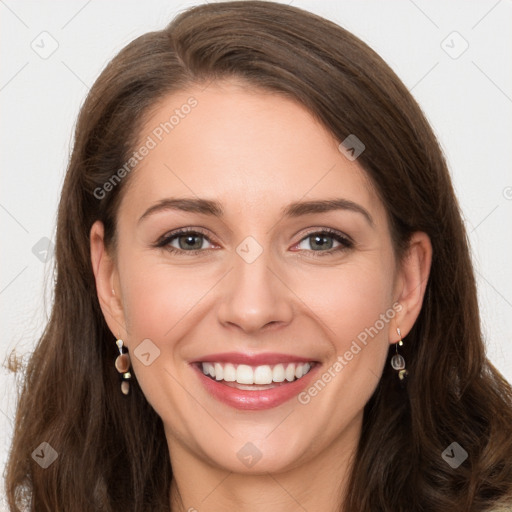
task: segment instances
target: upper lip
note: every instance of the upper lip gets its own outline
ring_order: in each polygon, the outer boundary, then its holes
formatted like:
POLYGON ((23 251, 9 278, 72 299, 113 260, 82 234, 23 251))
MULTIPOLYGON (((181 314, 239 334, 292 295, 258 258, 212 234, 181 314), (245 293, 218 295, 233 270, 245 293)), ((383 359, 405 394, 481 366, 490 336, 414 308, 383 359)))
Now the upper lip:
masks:
POLYGON ((190 361, 191 363, 212 362, 239 364, 245 364, 250 366, 273 365, 281 363, 292 362, 303 363, 312 362, 316 362, 314 359, 310 358, 301 357, 294 355, 279 353, 271 353, 251 354, 236 352, 225 352, 223 353, 209 354, 190 361))

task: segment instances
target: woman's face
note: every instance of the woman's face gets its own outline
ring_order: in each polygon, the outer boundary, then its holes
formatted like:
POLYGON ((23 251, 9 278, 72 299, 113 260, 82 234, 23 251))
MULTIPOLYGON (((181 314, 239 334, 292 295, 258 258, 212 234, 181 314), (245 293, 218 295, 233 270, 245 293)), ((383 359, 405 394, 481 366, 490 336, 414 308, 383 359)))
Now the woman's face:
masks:
POLYGON ((231 82, 214 82, 205 89, 193 88, 167 97, 152 114, 141 133, 136 167, 130 175, 118 214, 118 243, 115 264, 97 243, 102 225, 95 224, 91 233, 93 259, 103 311, 113 333, 122 336, 131 354, 132 369, 146 397, 164 422, 171 457, 187 456, 236 472, 284 471, 309 461, 330 449, 339 456, 358 440, 363 409, 380 380, 390 343, 398 340, 397 324, 405 336, 408 324, 401 299, 405 281, 396 264, 384 208, 357 162, 349 160, 338 148, 339 143, 300 105, 279 95, 238 86, 231 82), (180 229, 194 232, 175 236, 180 229), (246 383, 238 389, 233 379, 246 383), (268 384, 248 384, 253 379, 268 384))

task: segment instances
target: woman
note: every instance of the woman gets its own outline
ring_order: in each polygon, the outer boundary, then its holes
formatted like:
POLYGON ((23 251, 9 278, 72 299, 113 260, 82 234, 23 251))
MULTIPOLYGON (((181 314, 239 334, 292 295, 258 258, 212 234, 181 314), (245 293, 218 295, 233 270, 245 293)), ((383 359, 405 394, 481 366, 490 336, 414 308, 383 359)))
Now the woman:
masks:
POLYGON ((463 223, 442 152, 418 105, 391 69, 367 45, 333 23, 296 8, 270 2, 245 1, 202 5, 180 14, 166 29, 140 36, 113 59, 95 83, 81 111, 58 213, 55 299, 51 319, 31 359, 19 407, 6 479, 11 510, 208 511, 240 510, 405 511, 489 511, 512 504, 512 389, 485 356, 472 267, 463 223))

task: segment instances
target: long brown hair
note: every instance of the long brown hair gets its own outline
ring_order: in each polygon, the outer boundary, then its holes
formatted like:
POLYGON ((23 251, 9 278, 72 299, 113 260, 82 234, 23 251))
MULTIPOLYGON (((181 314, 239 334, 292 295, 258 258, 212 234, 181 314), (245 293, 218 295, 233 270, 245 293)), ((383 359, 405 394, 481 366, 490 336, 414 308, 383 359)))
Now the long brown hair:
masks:
POLYGON ((57 511, 82 512, 87 510, 168 511, 172 470, 162 422, 146 400, 134 377, 130 397, 122 396, 114 364, 117 349, 100 310, 90 258, 89 230, 96 219, 104 222, 106 246, 115 251, 116 215, 121 196, 131 177, 127 176, 100 199, 97 192, 128 159, 136 146, 144 119, 162 97, 195 84, 235 77, 255 87, 280 93, 305 105, 340 142, 353 133, 367 146, 358 160, 371 179, 389 215, 396 255, 403 256, 411 232, 424 231, 432 239, 433 259, 422 310, 403 348, 410 375, 405 390, 398 386, 398 379, 388 364, 373 396, 365 407, 362 432, 345 506, 346 511, 482 511, 512 501, 512 388, 486 357, 481 332, 475 284, 467 238, 444 158, 437 141, 420 108, 396 75, 372 49, 340 26, 297 8, 272 2, 240 1, 201 5, 181 13, 163 30, 145 34, 128 45, 110 62, 95 83, 81 109, 58 212, 54 301, 51 317, 28 365, 17 411, 15 430, 6 476, 6 489, 11 510, 57 511), (442 459, 442 452, 454 441, 468 452, 468 458, 455 470, 442 459), (55 462, 43 470, 30 455, 45 441, 59 454, 55 462))

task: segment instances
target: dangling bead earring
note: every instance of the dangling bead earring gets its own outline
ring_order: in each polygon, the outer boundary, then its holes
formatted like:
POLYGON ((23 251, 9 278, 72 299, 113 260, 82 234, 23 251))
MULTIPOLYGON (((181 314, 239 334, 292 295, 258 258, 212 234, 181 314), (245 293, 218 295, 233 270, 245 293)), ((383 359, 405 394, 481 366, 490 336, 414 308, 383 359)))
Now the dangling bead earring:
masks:
POLYGON ((395 344, 395 348, 396 352, 391 359, 391 365, 394 369, 398 371, 398 376, 401 382, 405 382, 409 372, 405 368, 405 361, 402 355, 398 354, 398 346, 403 346, 403 342, 400 330, 401 329, 397 328, 397 332, 400 338, 400 340, 395 344))
POLYGON ((122 339, 117 339, 116 344, 118 346, 120 355, 116 358, 115 362, 115 366, 118 372, 122 373, 122 377, 121 390, 124 395, 128 395, 130 387, 129 382, 130 377, 131 379, 131 373, 128 371, 130 367, 130 359, 128 353, 123 353, 123 345, 124 343, 122 339))

